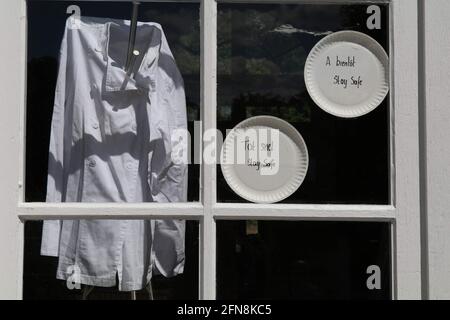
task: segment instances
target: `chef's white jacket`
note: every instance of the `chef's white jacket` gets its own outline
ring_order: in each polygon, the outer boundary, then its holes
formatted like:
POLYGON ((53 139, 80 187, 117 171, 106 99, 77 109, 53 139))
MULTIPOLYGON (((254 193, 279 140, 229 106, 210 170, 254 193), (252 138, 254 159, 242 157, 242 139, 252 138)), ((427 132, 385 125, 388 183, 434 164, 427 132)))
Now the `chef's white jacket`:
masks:
MULTIPOLYGON (((187 164, 176 160, 187 150, 185 139, 172 135, 175 130, 187 128, 185 96, 183 80, 177 67, 161 26, 155 23, 138 23, 136 41, 136 48, 140 53, 134 65, 132 77, 127 77, 124 67, 128 47, 129 21, 87 17, 76 18, 70 17, 67 21, 60 53, 60 61, 51 129, 48 172, 47 202, 170 202, 187 201, 187 164)), ((178 220, 49 220, 44 222, 41 250, 41 255, 59 256, 57 278, 78 280, 83 284, 98 286, 115 286, 117 274, 119 290, 140 290, 150 281, 153 271, 168 277, 184 272, 184 242, 185 222, 178 220)))

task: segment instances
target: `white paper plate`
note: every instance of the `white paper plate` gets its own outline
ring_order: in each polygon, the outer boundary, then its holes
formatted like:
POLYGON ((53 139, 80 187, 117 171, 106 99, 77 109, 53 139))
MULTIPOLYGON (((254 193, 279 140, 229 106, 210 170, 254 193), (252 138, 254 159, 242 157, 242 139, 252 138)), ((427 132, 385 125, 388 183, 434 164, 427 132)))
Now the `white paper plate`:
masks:
POLYGON ((246 120, 240 123, 228 134, 221 151, 221 168, 226 181, 233 191, 246 200, 258 203, 273 203, 278 202, 292 195, 301 185, 306 175, 308 168, 308 153, 306 145, 300 133, 291 125, 287 122, 278 118, 270 116, 258 116, 246 120), (260 151, 256 151, 251 146, 256 147, 260 151), (269 148, 271 152, 267 152, 269 148))
POLYGON ((311 97, 317 105, 325 111, 338 117, 351 118, 362 116, 372 111, 380 105, 389 91, 389 59, 383 47, 371 37, 363 33, 352 31, 340 31, 327 36, 317 43, 310 53, 306 61, 304 74, 306 87, 311 97))

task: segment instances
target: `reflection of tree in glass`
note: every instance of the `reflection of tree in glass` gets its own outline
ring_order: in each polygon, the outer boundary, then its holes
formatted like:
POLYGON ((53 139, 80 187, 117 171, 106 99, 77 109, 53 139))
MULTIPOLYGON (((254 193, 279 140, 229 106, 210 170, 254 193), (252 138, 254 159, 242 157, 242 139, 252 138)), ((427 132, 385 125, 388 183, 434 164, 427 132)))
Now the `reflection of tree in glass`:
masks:
POLYGON ((300 36, 294 34, 283 34, 272 31, 281 25, 284 17, 280 17, 279 11, 280 5, 275 6, 255 6, 259 9, 247 8, 236 9, 235 7, 219 9, 218 30, 218 74, 225 74, 235 73, 260 74, 302 73, 306 53, 301 46, 300 36))
POLYGON ((219 77, 218 120, 226 120, 239 121, 255 115, 273 115, 294 123, 310 121, 312 103, 305 89, 303 77, 303 70, 307 55, 314 44, 323 36, 329 33, 329 29, 323 30, 308 29, 308 25, 304 25, 299 18, 306 6, 296 5, 289 6, 283 5, 234 5, 219 5, 218 20, 218 71, 219 77))
MULTIPOLYGON (((218 107, 218 119, 238 121, 259 114, 272 114, 292 122, 309 121, 311 109, 314 105, 306 91, 303 76, 304 65, 308 54, 315 44, 327 35, 340 30, 355 30, 366 32, 367 5, 298 5, 276 4, 259 5, 239 4, 219 4, 218 19, 218 107)), ((372 30, 371 35, 375 37, 382 33, 372 30)), ((382 13, 387 12, 382 5, 382 13)))
POLYGON ((242 74, 291 74, 302 73, 307 55, 314 44, 324 36, 331 33, 340 23, 339 6, 331 5, 299 5, 273 4, 269 5, 221 4, 219 8, 218 29, 218 74, 228 74, 238 72, 242 74))

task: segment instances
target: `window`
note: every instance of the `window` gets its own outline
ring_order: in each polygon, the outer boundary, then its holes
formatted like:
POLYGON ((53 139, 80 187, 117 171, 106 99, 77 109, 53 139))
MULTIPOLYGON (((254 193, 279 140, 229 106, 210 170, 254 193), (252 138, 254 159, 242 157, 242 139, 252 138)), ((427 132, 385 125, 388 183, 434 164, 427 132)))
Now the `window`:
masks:
MULTIPOLYGON (((284 203, 344 204, 390 204, 390 176, 389 97, 375 110, 366 116, 352 119, 340 118, 329 114, 318 108, 307 92, 303 73, 307 56, 319 40, 332 32, 347 30, 363 32, 373 37, 389 52, 389 5, 379 5, 383 28, 371 30, 366 27, 367 5, 273 4, 218 4, 218 65, 217 124, 223 134, 247 118, 260 115, 273 115, 289 122, 301 133, 308 147, 309 161, 308 173, 302 186, 284 203)), ((242 202, 225 182, 218 166, 218 201, 223 202, 242 202)))
MULTIPOLYGON (((11 186, 21 181, 18 203, 10 200, 3 204, 5 212, 15 212, 3 227, 16 226, 26 250, 20 257, 25 261, 24 269, 13 273, 18 280, 24 276, 19 296, 30 299, 46 292, 32 287, 38 273, 31 265, 38 257, 39 220, 112 220, 180 219, 192 222, 187 225, 186 256, 191 262, 187 283, 198 282, 198 298, 280 297, 288 282, 294 297, 334 298, 340 293, 350 298, 359 297, 379 299, 420 298, 420 264, 417 125, 417 97, 410 93, 417 92, 417 48, 416 8, 404 0, 380 1, 321 1, 314 5, 307 1, 221 1, 205 0, 189 3, 143 1, 140 14, 161 22, 185 83, 192 146, 201 145, 201 151, 210 151, 216 141, 209 136, 196 135, 194 121, 200 120, 202 133, 218 128, 224 134, 242 120, 256 115, 270 114, 290 122, 302 135, 308 145, 310 164, 306 178, 298 191, 280 203, 266 204, 249 203, 229 189, 218 164, 205 162, 189 165, 188 202, 151 203, 141 202, 44 202, 50 116, 57 69, 56 59, 33 58, 56 55, 62 35, 62 28, 53 28, 67 18, 66 9, 75 2, 29 0, 8 4, 14 14, 5 18, 20 29, 20 33, 14 31, 12 45, 21 48, 21 59, 12 59, 6 71, 22 71, 20 80, 27 80, 27 88, 16 79, 17 87, 10 94, 15 96, 10 119, 22 119, 17 123, 5 123, 2 141, 10 157, 18 159, 4 179, 11 186), (313 33, 333 31, 352 30, 368 34, 383 46, 389 57, 390 93, 378 108, 357 120, 336 118, 319 109, 309 97, 303 83, 303 68, 308 52, 325 34, 316 37, 313 33), (275 293, 262 286, 260 295, 255 295, 253 270, 265 280, 271 275, 275 293), (367 11, 372 4, 380 9, 381 29, 367 29, 367 19, 376 11, 367 11), (364 287, 368 278, 377 270, 381 269, 381 291, 364 287), (292 242, 302 243, 294 250, 276 250, 292 242), (16 99, 21 93, 27 96, 27 104, 16 99), (345 275, 348 280, 344 285, 335 277, 345 275), (305 277, 312 280, 306 285, 300 284, 305 277), (281 264, 275 268, 273 261, 278 259, 281 264), (27 60, 24 48, 26 42, 28 50, 27 60), (237 279, 244 279, 239 287, 237 279), (343 263, 331 264, 337 259, 343 263), (283 274, 282 267, 290 271, 283 274)), ((131 2, 82 1, 76 3, 86 14, 109 18, 129 16, 131 2)), ((172 298, 173 287, 180 285, 162 280, 155 283, 156 298, 172 298)), ((196 298, 191 289, 184 287, 183 297, 196 298)), ((109 293, 100 291, 95 294, 109 298, 109 293)), ((191 148, 192 158, 196 157, 196 148, 191 148)), ((7 233, 10 241, 15 234, 7 233)))
MULTIPOLYGON (((195 122, 199 120, 200 76, 199 3, 144 3, 139 6, 139 21, 154 21, 157 16, 171 51, 160 56, 159 64, 169 68, 176 68, 165 60, 174 59, 182 76, 184 87, 183 102, 177 100, 171 105, 159 103, 152 95, 149 108, 144 107, 133 95, 133 90, 109 94, 102 89, 98 100, 82 98, 88 92, 92 95, 95 90, 83 89, 81 82, 101 87, 94 74, 85 78, 80 73, 97 69, 101 52, 114 62, 106 67, 107 81, 114 77, 114 63, 121 63, 126 53, 121 37, 128 36, 128 27, 120 24, 131 4, 126 2, 112 2, 107 4, 94 2, 29 1, 27 5, 28 27, 28 70, 26 174, 25 197, 26 202, 68 203, 117 202, 148 202, 152 200, 145 189, 147 167, 158 165, 140 155, 155 142, 146 143, 147 130, 152 130, 146 121, 139 120, 148 117, 152 126, 158 123, 151 120, 158 116, 151 106, 158 103, 159 108, 185 109, 188 132, 194 137, 195 122), (70 9, 81 11, 79 31, 71 29, 67 13, 70 9), (71 47, 81 45, 88 53, 87 60, 71 47), (64 100, 64 118, 58 118, 59 99, 64 100), (108 38, 108 44, 102 45, 102 36, 95 40, 98 30, 108 38), (66 134, 71 126, 82 127, 83 134, 78 136, 76 127, 72 133, 66 134), (59 154, 56 144, 64 144, 64 155, 59 154), (82 63, 93 64, 83 70, 82 63), (64 135, 59 130, 59 125, 64 127, 64 135), (68 148, 65 139, 72 139, 68 148), (83 113, 83 119, 77 117, 77 113, 83 113), (59 174, 60 167, 65 169, 63 174, 59 174), (102 28, 112 20, 112 25, 102 28)), ((24 298, 104 298, 108 299, 131 298, 125 291, 136 291, 136 298, 173 299, 198 299, 198 222, 194 220, 109 220, 74 220, 26 222, 25 234, 24 298), (119 259, 111 248, 122 246, 119 259), (66 241, 76 241, 78 246, 62 245, 66 241), (77 273, 83 286, 75 286, 77 273), (55 222, 62 231, 53 231, 55 222), (58 252, 52 249, 59 240, 58 252), (152 275, 140 275, 147 270, 152 275), (145 286, 149 278, 151 286, 145 286)), ((161 193, 177 202, 199 202, 199 165, 192 164, 187 167, 187 178, 173 173, 170 178, 187 180, 176 184, 186 195, 182 198, 174 193, 161 193)), ((136 48, 145 53, 146 39, 157 39, 152 33, 159 29, 152 25, 138 25, 136 35, 136 48)), ((150 91, 163 92, 158 82, 150 91)), ((151 51, 140 62, 136 60, 135 65, 144 64, 151 51)), ((138 76, 134 76, 137 86, 141 85, 138 76)), ((153 154, 162 154, 154 148, 153 154)), ((163 71, 171 75, 172 69, 163 71)))

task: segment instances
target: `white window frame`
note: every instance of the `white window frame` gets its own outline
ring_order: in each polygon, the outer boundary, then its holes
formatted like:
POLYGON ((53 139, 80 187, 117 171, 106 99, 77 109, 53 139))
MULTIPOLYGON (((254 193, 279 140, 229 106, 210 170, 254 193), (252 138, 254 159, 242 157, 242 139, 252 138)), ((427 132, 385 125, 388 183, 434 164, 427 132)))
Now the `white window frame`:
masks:
MULTIPOLYGON (((199 299, 216 299, 216 220, 260 220, 368 221, 377 222, 390 222, 392 226, 392 290, 394 299, 421 299, 420 218, 418 116, 418 63, 417 0, 369 0, 316 0, 315 3, 390 3, 391 137, 391 205, 324 205, 302 204, 226 204, 217 202, 216 187, 216 166, 205 164, 201 166, 200 189, 200 203, 150 203, 130 204, 108 203, 24 203, 24 185, 26 82, 26 33, 26 0, 2 0, 0 4, 0 55, 4 72, 0 79, 0 93, 3 115, 0 119, 0 146, 3 154, 0 169, 0 207, 1 211, 0 232, 0 298, 20 299, 22 295, 24 232, 23 223, 28 220, 57 219, 94 219, 166 218, 171 217, 200 221, 200 240, 199 299)), ((217 0, 201 0, 201 118, 204 131, 216 127, 217 57, 217 0)), ((260 3, 278 2, 267 0, 246 0, 233 2, 260 3)), ((284 0, 283 3, 293 3, 312 2, 307 0, 284 0)))

